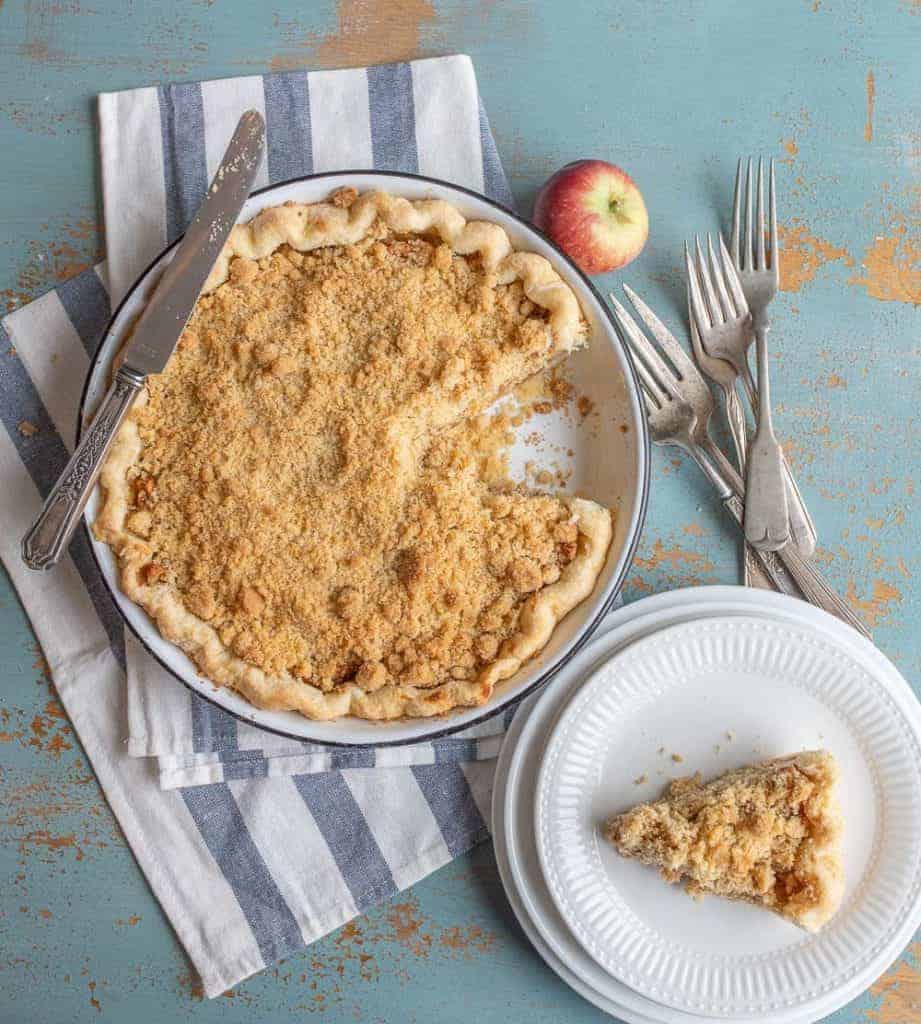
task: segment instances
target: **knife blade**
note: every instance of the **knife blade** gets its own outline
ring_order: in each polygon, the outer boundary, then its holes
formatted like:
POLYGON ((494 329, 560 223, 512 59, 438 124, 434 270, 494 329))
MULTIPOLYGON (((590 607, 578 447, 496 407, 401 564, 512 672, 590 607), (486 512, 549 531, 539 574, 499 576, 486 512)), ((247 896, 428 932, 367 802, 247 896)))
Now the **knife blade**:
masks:
POLYGON ((123 359, 102 402, 64 470, 47 497, 42 510, 22 542, 22 559, 30 569, 47 571, 57 563, 69 543, 117 431, 149 375, 163 372, 191 315, 205 283, 244 205, 259 167, 264 146, 264 120, 257 110, 248 110, 242 116, 200 206, 136 324, 123 353, 123 359))
POLYGON ((145 376, 163 371, 188 320, 203 287, 248 195, 262 156, 264 133, 263 117, 256 111, 250 110, 243 114, 206 194, 194 217, 139 320, 124 351, 123 363, 136 372, 145 376))

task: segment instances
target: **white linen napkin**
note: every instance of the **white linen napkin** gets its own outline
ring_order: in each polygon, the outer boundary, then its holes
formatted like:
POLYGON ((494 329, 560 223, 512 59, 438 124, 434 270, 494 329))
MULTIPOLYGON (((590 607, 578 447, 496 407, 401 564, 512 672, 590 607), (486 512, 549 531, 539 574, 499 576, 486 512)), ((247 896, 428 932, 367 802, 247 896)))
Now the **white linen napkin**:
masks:
POLYGON ((432 174, 511 202, 468 58, 461 56, 348 71, 300 72, 135 90, 99 98, 108 263, 86 271, 0 322, 0 503, 6 528, 0 535, 0 552, 48 660, 58 692, 133 852, 211 996, 294 952, 376 903, 413 883, 486 837, 493 760, 503 726, 503 717, 470 735, 396 751, 340 753, 293 743, 253 731, 191 694, 156 665, 125 631, 81 532, 54 573, 31 574, 20 560, 19 541, 61 470, 73 445, 79 396, 89 363, 112 308, 146 265, 190 220, 240 112, 252 106, 264 111, 268 128, 266 162, 257 185, 328 169, 383 167, 432 174))
MULTIPOLYGON (((99 97, 103 193, 106 214, 108 263, 113 281, 113 307, 152 259, 183 230, 203 196, 241 111, 258 108, 266 118, 267 149, 253 188, 323 171, 367 167, 437 175, 511 204, 510 194, 479 100, 472 65, 464 56, 358 69, 257 76, 107 94, 99 97)), ((343 768, 462 762, 496 757, 505 724, 500 716, 454 737, 406 747, 346 751, 279 737, 242 722, 189 693, 130 637, 126 648, 129 695, 129 753, 157 757, 162 787, 218 783, 232 778, 273 777, 343 768)))

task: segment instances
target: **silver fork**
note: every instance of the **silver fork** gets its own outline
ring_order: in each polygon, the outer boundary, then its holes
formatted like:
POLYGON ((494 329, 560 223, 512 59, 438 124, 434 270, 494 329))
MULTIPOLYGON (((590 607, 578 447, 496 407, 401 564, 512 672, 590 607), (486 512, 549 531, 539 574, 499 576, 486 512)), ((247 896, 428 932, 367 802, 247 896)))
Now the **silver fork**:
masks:
MULTIPOLYGON (((743 160, 739 160, 734 191, 731 248, 732 263, 739 275, 742 290, 752 314, 752 331, 742 343, 743 381, 753 412, 760 418, 761 401, 759 391, 752 378, 745 352, 755 339, 759 361, 759 381, 761 377, 761 351, 766 349, 766 335, 770 326, 766 310, 779 288, 778 232, 777 227, 775 169, 774 160, 770 160, 769 197, 769 244, 766 251, 764 241, 763 185, 764 161, 760 158, 758 168, 757 227, 753 223, 753 160, 749 158, 745 183, 745 241, 743 250, 741 238, 741 214, 743 202, 743 160), (757 229, 757 239, 752 238, 757 229)), ((807 558, 814 552, 817 537, 816 529, 785 459, 781 453, 792 535, 801 552, 807 558)))
POLYGON ((766 295, 776 292, 778 280, 776 210, 773 160, 771 164, 770 209, 771 252, 768 266, 764 234, 763 159, 758 165, 757 226, 752 219, 752 161, 749 162, 746 211, 746 244, 739 264, 758 295, 762 314, 754 324, 758 381, 758 397, 756 434, 750 446, 746 482, 745 535, 751 545, 777 551, 790 540, 790 525, 783 466, 783 453, 773 429, 771 410, 767 341, 768 321, 763 314, 766 295))
MULTIPOLYGON (((745 184, 746 200, 745 253, 741 246, 741 219, 743 180, 743 160, 738 161, 733 203, 733 216, 730 240, 732 264, 738 274, 742 291, 752 314, 752 330, 741 344, 742 379, 753 413, 757 411, 759 405, 758 390, 751 374, 746 353, 761 328, 766 333, 770 326, 766 310, 779 288, 778 238, 776 204, 775 165, 772 158, 770 165, 769 196, 769 253, 764 250, 763 207, 761 203, 763 184, 763 159, 759 159, 758 185, 759 197, 758 253, 763 256, 761 269, 755 268, 751 250, 752 224, 752 191, 753 161, 749 158, 745 184), (765 259, 769 259, 770 267, 764 267, 765 259)), ((815 526, 788 465, 784 459, 788 506, 793 537, 804 557, 811 557, 818 537, 815 526)), ((721 251, 726 259, 726 249, 721 237, 721 251)))
MULTIPOLYGON (((631 352, 643 392, 651 433, 656 444, 679 446, 691 456, 718 492, 723 505, 740 529, 744 529, 744 485, 742 479, 709 435, 709 422, 713 409, 713 400, 707 384, 682 347, 649 307, 631 289, 624 288, 640 317, 671 363, 667 361, 614 295, 610 296, 618 325, 631 352)), ((791 545, 778 552, 755 550, 759 566, 779 590, 788 593, 793 591, 787 572, 807 601, 835 615, 869 637, 869 631, 853 611, 831 588, 810 562, 802 558, 791 545)))
MULTIPOLYGON (((778 550, 790 541, 790 524, 783 470, 783 456, 771 424, 770 397, 766 350, 766 341, 763 337, 758 350, 759 381, 761 385, 755 438, 748 451, 745 537, 753 547, 768 550, 778 550)), ((686 244, 686 259, 692 315, 703 348, 718 358, 725 352, 733 357, 733 365, 742 374, 747 366, 744 352, 738 357, 739 342, 749 334, 751 317, 740 286, 732 273, 727 274, 725 283, 718 263, 709 268, 700 251, 696 267, 686 244)))
MULTIPOLYGON (((744 412, 736 389, 737 373, 733 366, 724 360, 710 356, 702 346, 691 309, 690 291, 688 294, 689 333, 694 361, 706 377, 713 381, 721 388, 724 399, 724 407, 728 421, 736 455, 736 462, 743 477, 747 451, 747 426, 744 412)), ((761 568, 754 549, 743 538, 742 555, 743 585, 771 589, 773 585, 761 568)), ((713 248, 708 234, 708 247, 713 248)), ((624 286, 631 298, 633 294, 624 286)))
MULTIPOLYGON (((754 386, 747 360, 747 351, 752 339, 751 319, 743 287, 721 236, 719 240, 719 255, 715 252, 712 238, 708 233, 706 257, 698 239, 695 243, 696 259, 692 257, 686 244, 686 254, 691 320, 698 328, 700 348, 714 360, 718 360, 717 367, 712 375, 723 388, 726 395, 727 416, 737 450, 746 449, 746 420, 736 389, 736 380, 741 377, 756 410, 757 404, 752 398, 754 386)), ((791 540, 803 557, 810 557, 815 548, 817 537, 814 525, 805 509, 786 462, 782 458, 782 468, 790 525, 791 540)), ((744 476, 746 459, 744 455, 738 464, 744 476)))

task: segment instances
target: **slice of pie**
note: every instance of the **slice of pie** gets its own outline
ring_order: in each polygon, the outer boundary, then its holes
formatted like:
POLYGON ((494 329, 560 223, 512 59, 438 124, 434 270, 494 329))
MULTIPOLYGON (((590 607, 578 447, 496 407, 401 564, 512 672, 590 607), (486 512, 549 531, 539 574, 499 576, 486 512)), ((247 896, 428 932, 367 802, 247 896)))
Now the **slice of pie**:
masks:
POLYGON ((234 230, 165 372, 150 379, 117 437, 100 479, 105 497, 94 529, 117 553, 122 587, 213 682, 233 687, 259 707, 296 710, 312 718, 425 716, 486 702, 495 686, 544 647, 556 623, 591 592, 604 563, 612 534, 611 512, 590 501, 528 491, 483 473, 481 413, 498 397, 587 342, 587 328, 574 294, 544 258, 513 250, 502 227, 467 220, 449 203, 343 190, 324 203, 274 207, 234 230))
POLYGON ((809 931, 818 931, 836 912, 843 896, 844 880, 841 849, 842 819, 834 791, 838 773, 833 755, 820 749, 775 759, 731 771, 703 785, 698 776, 672 781, 661 800, 636 806, 608 821, 605 833, 621 854, 659 868, 667 882, 685 881, 688 892, 694 896, 709 893, 766 907, 809 931))

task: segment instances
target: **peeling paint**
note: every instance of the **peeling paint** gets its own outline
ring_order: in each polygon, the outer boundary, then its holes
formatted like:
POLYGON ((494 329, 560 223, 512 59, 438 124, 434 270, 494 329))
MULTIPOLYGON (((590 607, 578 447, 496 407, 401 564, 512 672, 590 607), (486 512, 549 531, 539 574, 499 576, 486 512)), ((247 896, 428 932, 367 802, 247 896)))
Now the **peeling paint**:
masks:
POLYGON ((443 929, 440 936, 439 944, 444 947, 466 953, 475 952, 485 953, 489 951, 496 945, 496 937, 475 925, 465 927, 455 926, 443 929))
POLYGON ((874 629, 885 619, 889 616, 892 604, 901 602, 903 595, 899 589, 882 579, 877 578, 872 581, 872 596, 864 600, 858 597, 856 584, 854 580, 848 581, 846 595, 849 604, 858 611, 869 628, 874 629))
POLYGON ((414 956, 421 957, 427 956, 432 940, 431 935, 423 932, 422 928, 424 921, 419 913, 417 900, 407 900, 406 901, 392 905, 386 913, 386 918, 393 930, 393 934, 396 941, 410 950, 414 956))
POLYGON ((348 922, 327 940, 310 948, 309 972, 301 976, 301 982, 307 985, 310 992, 309 1008, 324 1009, 341 1002, 346 978, 376 984, 384 974, 405 975, 409 964, 418 961, 428 962, 434 959, 468 959, 492 952, 499 947, 499 937, 477 923, 437 924, 421 910, 418 898, 404 893, 398 901, 385 906, 365 917, 348 922))
POLYGON ((654 543, 652 551, 647 559, 639 556, 634 559, 634 563, 637 568, 648 571, 655 570, 665 566, 677 569, 681 566, 692 566, 703 571, 712 571, 713 563, 700 553, 688 550, 676 545, 667 549, 660 537, 654 543))
POLYGON ((56 696, 52 695, 47 700, 43 711, 32 715, 31 721, 26 724, 30 713, 23 709, 0 709, 0 724, 13 727, 0 730, 0 742, 10 743, 15 742, 28 749, 50 754, 57 759, 65 750, 71 750, 73 745, 68 738, 72 733, 63 708, 56 696))
POLYGON ((921 942, 915 942, 909 948, 906 956, 901 957, 894 966, 871 986, 869 991, 872 996, 880 1000, 879 1005, 867 1012, 868 1019, 879 1024, 903 1024, 921 1019, 921 975, 918 970, 918 964, 921 959, 921 942))
POLYGON ((797 141, 793 137, 789 138, 781 139, 781 145, 784 151, 788 155, 779 159, 778 163, 791 167, 794 163, 794 158, 798 155, 799 149, 797 141))
POLYGON ((863 287, 869 296, 880 301, 897 301, 916 305, 921 304, 921 239, 910 230, 903 215, 893 213, 890 220, 888 233, 876 237, 867 249, 862 260, 863 273, 853 275, 847 283, 863 287))
POLYGON ((780 244, 780 289, 785 292, 799 292, 804 285, 814 280, 819 270, 829 262, 842 261, 848 267, 854 267, 854 260, 845 248, 809 233, 802 222, 795 218, 787 225, 778 225, 780 244))
POLYGON ((78 847, 75 834, 70 834, 57 836, 52 834, 46 829, 40 829, 31 831, 19 838, 19 849, 21 854, 25 855, 33 849, 42 848, 52 851, 75 850, 75 860, 80 861, 84 856, 82 849, 78 847))
POLYGON ((866 120, 864 128, 864 138, 867 143, 871 142, 873 137, 873 120, 875 100, 875 79, 873 71, 869 70, 866 77, 866 86, 867 108, 866 120))
POLYGON ((204 1001, 204 989, 202 981, 194 971, 188 971, 182 973, 177 976, 177 980, 180 991, 185 995, 197 1001, 204 1001))
POLYGON ((59 283, 86 269, 102 258, 102 241, 96 222, 87 218, 79 218, 61 227, 52 228, 49 224, 42 225, 42 231, 55 237, 38 237, 27 243, 25 259, 17 274, 14 286, 0 291, 0 307, 9 312, 30 301, 59 283))
MULTIPOLYGON (((424 32, 436 21, 436 12, 430 0, 337 0, 336 10, 337 18, 336 28, 332 32, 319 36, 302 28, 298 19, 282 23, 276 18, 276 26, 281 28, 288 43, 307 51, 311 62, 326 67, 369 65, 411 59, 420 56, 424 32)), ((305 61, 300 53, 285 52, 274 56, 270 63, 271 70, 288 70, 303 66, 305 61)))

